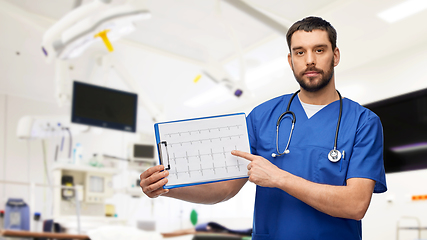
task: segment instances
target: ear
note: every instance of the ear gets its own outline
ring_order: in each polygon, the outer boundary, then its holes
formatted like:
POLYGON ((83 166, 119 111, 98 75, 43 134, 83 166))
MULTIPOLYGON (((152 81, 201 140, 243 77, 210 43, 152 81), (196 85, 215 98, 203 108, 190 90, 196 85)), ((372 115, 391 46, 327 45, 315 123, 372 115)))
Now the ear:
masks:
POLYGON ((292 69, 293 69, 292 62, 292 57, 290 52, 288 55, 288 61, 291 68, 292 69))
POLYGON ((334 50, 334 67, 335 67, 339 64, 340 60, 340 52, 338 47, 337 46, 334 50))

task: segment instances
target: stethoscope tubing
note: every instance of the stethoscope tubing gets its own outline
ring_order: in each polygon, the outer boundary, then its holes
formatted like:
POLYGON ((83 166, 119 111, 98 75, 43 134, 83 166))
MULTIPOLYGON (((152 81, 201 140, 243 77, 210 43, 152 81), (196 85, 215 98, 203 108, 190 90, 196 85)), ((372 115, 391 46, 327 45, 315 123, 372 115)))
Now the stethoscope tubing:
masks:
POLYGON ((337 90, 335 91, 338 93, 340 100, 340 107, 339 116, 336 129, 334 145, 334 150, 338 149, 337 148, 337 143, 339 130, 342 114, 343 103, 342 102, 342 97, 339 91, 337 90))
MULTIPOLYGON (((280 115, 277 121, 276 126, 276 145, 277 155, 276 153, 272 153, 273 158, 274 157, 289 153, 289 145, 296 121, 296 117, 294 113, 295 112, 290 111, 290 107, 292 102, 294 98, 300 91, 301 90, 297 90, 291 97, 289 101, 285 112, 280 115), (287 144, 285 150, 281 153, 279 150, 279 128, 280 124, 283 119, 287 114, 291 114, 292 116, 292 125, 290 133, 287 144)), ((339 116, 338 118, 334 142, 334 147, 332 151, 336 151, 337 147, 337 143, 339 131, 340 124, 342 116, 342 107, 343 109, 342 97, 339 91, 337 90, 335 91, 339 94, 340 105, 339 116)))

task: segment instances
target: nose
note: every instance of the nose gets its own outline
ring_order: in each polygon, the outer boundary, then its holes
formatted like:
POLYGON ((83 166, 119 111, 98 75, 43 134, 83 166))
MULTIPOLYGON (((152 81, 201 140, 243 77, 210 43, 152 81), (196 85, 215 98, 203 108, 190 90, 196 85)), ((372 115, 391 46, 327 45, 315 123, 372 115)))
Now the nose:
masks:
POLYGON ((316 63, 316 61, 315 54, 311 52, 307 52, 306 57, 306 63, 307 67, 309 65, 315 65, 316 63))

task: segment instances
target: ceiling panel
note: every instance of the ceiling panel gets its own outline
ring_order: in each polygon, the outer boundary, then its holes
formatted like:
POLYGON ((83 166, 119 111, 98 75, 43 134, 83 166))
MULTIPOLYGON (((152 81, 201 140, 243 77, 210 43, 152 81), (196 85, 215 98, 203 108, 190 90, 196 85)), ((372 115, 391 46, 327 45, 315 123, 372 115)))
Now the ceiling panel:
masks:
POLYGON ((159 48, 194 59, 207 61, 210 57, 219 61, 235 53, 238 47, 245 48, 251 46, 273 32, 256 20, 247 16, 239 11, 222 2, 219 5, 217 0, 195 1, 183 1, 162 0, 158 1, 151 1, 146 4, 152 13, 152 18, 137 24, 138 31, 127 37, 128 39, 157 48, 159 48), (236 47, 236 43, 240 45, 236 47))
MULTIPOLYGON (((281 93, 291 91, 297 87, 294 79, 286 63, 287 48, 285 39, 257 20, 219 0, 144 0, 153 18, 136 23, 137 30, 121 41, 114 43, 120 59, 142 88, 150 90, 148 95, 160 105, 162 109, 175 116, 187 116, 196 112, 221 111, 228 110, 257 103, 281 93), (192 79, 203 70, 200 65, 194 65, 166 57, 169 56, 180 56, 203 63, 213 60, 223 63, 234 79, 240 78, 240 64, 237 53, 239 45, 245 53, 246 74, 257 74, 263 69, 274 68, 272 73, 264 72, 259 79, 265 84, 249 94, 245 99, 232 98, 222 101, 226 97, 221 96, 205 105, 198 107, 188 106, 189 100, 200 95, 207 94, 217 85, 204 76, 199 84, 193 84, 192 79), (277 64, 283 64, 283 70, 277 64)), ((295 21, 311 15, 320 16, 331 22, 338 32, 338 45, 341 51, 341 61, 336 70, 338 76, 345 76, 371 64, 395 58, 408 50, 413 51, 427 41, 427 28, 423 26, 427 19, 426 10, 391 25, 377 18, 377 13, 399 3, 404 0, 299 0, 245 0, 245 2, 278 21, 287 27, 295 21)), ((30 13, 57 20, 73 9, 80 2, 85 5, 89 0, 80 1, 68 0, 6 0, 30 13)), ((41 37, 33 37, 21 42, 30 41, 35 53, 40 54, 39 43, 41 37)), ((6 26, 5 21, 1 23, 7 29, 15 25, 6 26)), ((26 34, 23 30, 18 34, 26 34)), ((33 61, 41 61, 38 57, 33 61)), ((99 43, 98 48, 104 47, 99 43)), ((13 43, 7 45, 14 47, 13 43)))
POLYGON ((18 6, 22 8, 27 11, 49 18, 54 19, 59 19, 73 9, 81 1, 73 0, 62 0, 58 1, 46 0, 36 0, 38 1, 30 0, 5 0, 18 6))
POLYGON ((277 16, 280 16, 293 22, 307 16, 311 15, 315 13, 320 9, 324 8, 339 1, 337 0, 301 0, 297 1, 293 0, 247 0, 247 2, 256 6, 260 6, 261 8, 270 12, 277 16))

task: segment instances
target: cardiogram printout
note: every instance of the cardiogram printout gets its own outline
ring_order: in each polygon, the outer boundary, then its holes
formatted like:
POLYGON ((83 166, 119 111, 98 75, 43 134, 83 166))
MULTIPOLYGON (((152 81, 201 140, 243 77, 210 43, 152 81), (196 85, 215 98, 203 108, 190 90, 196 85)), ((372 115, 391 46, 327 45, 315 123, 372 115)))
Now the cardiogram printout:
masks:
POLYGON ((169 171, 168 182, 164 188, 173 188, 239 178, 248 177, 247 172, 247 166, 250 161, 231 155, 231 150, 238 150, 250 152, 250 147, 246 121, 246 117, 244 113, 234 114, 160 123, 154 125, 159 154, 160 163, 169 171))

